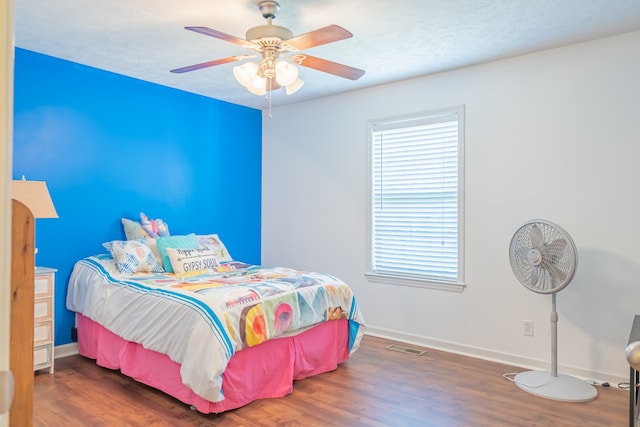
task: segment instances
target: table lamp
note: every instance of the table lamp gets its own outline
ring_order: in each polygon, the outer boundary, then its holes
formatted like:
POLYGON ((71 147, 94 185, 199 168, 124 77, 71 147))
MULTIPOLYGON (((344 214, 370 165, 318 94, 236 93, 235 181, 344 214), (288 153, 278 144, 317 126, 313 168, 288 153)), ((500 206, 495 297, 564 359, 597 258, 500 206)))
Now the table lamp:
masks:
MULTIPOLYGON (((19 201, 27 207, 31 212, 34 218, 59 218, 54 206, 45 181, 27 181, 24 177, 20 180, 12 180, 12 199, 19 201)), ((37 253, 37 247, 34 252, 37 253)))

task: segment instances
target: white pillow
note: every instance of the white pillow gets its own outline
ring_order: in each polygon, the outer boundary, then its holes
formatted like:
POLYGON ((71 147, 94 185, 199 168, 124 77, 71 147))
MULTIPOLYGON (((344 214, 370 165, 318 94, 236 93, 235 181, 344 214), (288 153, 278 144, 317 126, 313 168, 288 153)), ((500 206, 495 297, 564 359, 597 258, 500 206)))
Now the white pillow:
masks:
POLYGON ((222 241, 217 234, 210 234, 208 235, 197 235, 198 245, 202 248, 206 248, 214 250, 214 252, 219 262, 227 262, 233 260, 226 247, 222 241))
POLYGON ((168 247, 166 250, 173 269, 176 274, 195 272, 209 271, 216 268, 219 264, 219 263, 214 250, 206 248, 190 249, 180 249, 168 247))

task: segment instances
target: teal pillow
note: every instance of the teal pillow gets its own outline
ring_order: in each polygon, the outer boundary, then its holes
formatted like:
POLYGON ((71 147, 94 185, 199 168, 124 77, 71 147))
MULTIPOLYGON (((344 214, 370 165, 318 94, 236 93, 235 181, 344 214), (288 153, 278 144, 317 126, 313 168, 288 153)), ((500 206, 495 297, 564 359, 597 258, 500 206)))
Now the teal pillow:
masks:
POLYGON ((158 251, 161 257, 165 272, 172 273, 174 272, 170 259, 167 253, 167 248, 184 249, 196 249, 199 247, 198 240, 195 233, 187 235, 177 235, 157 237, 156 240, 158 251))

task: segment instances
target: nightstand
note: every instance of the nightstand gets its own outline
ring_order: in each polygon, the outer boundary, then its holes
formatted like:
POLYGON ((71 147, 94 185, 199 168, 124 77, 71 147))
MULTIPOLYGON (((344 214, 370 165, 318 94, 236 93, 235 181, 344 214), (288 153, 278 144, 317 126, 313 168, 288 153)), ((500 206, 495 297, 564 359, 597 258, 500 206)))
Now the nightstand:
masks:
POLYGON ((56 269, 44 267, 36 267, 35 271, 34 298, 34 371, 46 368, 48 368, 50 374, 54 374, 54 303, 55 277, 56 269))

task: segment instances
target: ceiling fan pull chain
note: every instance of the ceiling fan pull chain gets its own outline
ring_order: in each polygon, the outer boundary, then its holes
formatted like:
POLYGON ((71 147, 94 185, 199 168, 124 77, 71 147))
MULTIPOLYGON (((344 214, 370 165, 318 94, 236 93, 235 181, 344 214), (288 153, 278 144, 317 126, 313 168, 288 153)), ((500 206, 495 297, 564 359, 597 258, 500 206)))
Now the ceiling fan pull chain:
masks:
POLYGON ((268 82, 269 87, 268 89, 267 96, 269 103, 269 118, 272 118, 272 79, 270 78, 269 77, 268 82))

